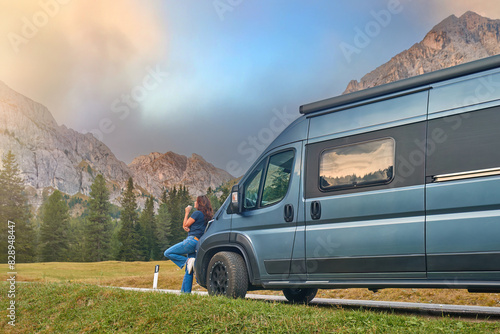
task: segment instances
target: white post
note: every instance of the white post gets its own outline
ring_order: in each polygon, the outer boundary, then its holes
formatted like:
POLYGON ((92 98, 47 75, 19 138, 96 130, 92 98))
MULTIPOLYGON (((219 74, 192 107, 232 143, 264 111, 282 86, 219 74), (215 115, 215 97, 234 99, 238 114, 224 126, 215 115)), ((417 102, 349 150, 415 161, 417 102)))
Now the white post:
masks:
POLYGON ((160 265, 156 265, 155 267, 154 278, 153 285, 153 289, 157 289, 158 278, 159 266, 160 265))

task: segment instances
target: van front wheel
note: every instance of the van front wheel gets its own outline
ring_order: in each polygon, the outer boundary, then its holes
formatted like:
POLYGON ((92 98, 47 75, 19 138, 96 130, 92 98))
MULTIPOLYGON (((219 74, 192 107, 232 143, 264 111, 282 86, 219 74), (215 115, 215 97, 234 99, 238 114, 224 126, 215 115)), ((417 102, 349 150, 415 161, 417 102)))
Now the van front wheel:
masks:
POLYGON ((284 295, 289 302, 306 304, 313 300, 317 293, 318 289, 310 288, 294 288, 296 289, 289 288, 285 288, 287 289, 283 289, 283 291, 284 295))
POLYGON ((233 298, 244 298, 248 288, 248 276, 245 263, 242 257, 236 253, 223 251, 214 255, 210 261, 207 273, 207 288, 209 295, 221 295, 233 298))

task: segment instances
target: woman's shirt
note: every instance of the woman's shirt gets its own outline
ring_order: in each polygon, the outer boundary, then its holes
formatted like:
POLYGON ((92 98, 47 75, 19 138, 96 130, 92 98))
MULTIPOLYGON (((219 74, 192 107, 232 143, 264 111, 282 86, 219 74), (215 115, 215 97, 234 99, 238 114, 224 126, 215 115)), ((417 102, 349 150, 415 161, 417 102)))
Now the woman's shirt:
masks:
POLYGON ((198 238, 199 238, 204 234, 206 227, 206 223, 205 218, 202 212, 198 210, 192 214, 191 218, 192 218, 196 221, 189 227, 190 229, 188 236, 194 236, 198 238))

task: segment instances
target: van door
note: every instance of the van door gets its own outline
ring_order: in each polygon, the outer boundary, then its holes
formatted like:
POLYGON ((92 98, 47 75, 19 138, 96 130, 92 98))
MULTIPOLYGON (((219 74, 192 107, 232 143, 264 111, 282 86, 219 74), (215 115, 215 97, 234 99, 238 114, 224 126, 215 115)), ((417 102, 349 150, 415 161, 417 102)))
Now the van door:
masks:
POLYGON ((449 280, 451 285, 455 279, 499 280, 500 276, 500 156, 498 148, 500 141, 500 106, 452 115, 448 112, 430 115, 428 140, 429 144, 427 175, 427 249, 429 278, 449 280))
POLYGON ((424 186, 426 122, 424 121, 401 126, 328 140, 314 139, 306 147, 307 166, 305 190, 306 250, 307 279, 328 281, 346 278, 424 278, 426 274, 424 231, 425 227, 424 186))
POLYGON ((257 265, 262 280, 269 279, 279 279, 288 277, 290 270, 290 265, 298 217, 299 208, 300 174, 302 150, 302 142, 297 142, 274 149, 262 158, 240 183, 242 190, 243 212, 240 214, 232 214, 232 241, 237 242, 243 240, 251 245, 253 254, 248 254, 257 265))

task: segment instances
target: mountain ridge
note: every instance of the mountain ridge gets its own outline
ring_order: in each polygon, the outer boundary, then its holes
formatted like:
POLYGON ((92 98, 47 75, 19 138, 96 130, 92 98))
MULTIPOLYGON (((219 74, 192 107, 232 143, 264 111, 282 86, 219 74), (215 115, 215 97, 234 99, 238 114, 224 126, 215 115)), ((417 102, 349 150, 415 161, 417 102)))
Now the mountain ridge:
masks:
POLYGON ((208 187, 214 189, 233 178, 235 178, 225 171, 209 163, 200 155, 194 153, 189 157, 169 151, 163 154, 158 152, 153 152, 147 155, 142 155, 135 158, 128 166, 135 176, 135 182, 157 197, 161 196, 163 190, 183 185, 187 187, 192 195, 204 195, 208 187))
POLYGON ((88 195, 93 178, 99 173, 103 174, 107 179, 122 183, 131 175, 127 166, 116 158, 109 148, 90 134, 81 134, 63 125, 59 126, 48 109, 42 105, 9 88, 3 81, 0 85, 0 155, 4 154, 9 150, 15 154, 25 185, 35 189, 35 193, 30 200, 35 207, 39 206, 43 198, 42 194, 44 189, 49 188, 57 189, 68 194, 75 194, 79 192, 88 195))
POLYGON ((459 17, 451 15, 433 27, 420 42, 394 56, 387 62, 368 73, 359 80, 351 80, 342 94, 346 94, 419 75, 494 55, 500 54, 500 20, 489 19, 471 11, 468 11, 459 17))
MULTIPOLYGON (((205 192, 208 187, 215 188, 232 177, 226 172, 216 168, 199 155, 193 153, 192 158, 185 157, 185 166, 169 166, 168 161, 163 164, 166 171, 161 171, 164 178, 174 178, 172 182, 164 182, 160 185, 143 182, 147 178, 154 180, 154 175, 148 175, 137 167, 137 157, 131 168, 117 158, 109 148, 90 133, 82 134, 63 125, 59 125, 46 107, 19 93, 7 86, 4 82, 0 81, 0 157, 10 150, 14 153, 26 186, 30 189, 30 203, 37 208, 42 204, 45 190, 57 189, 69 195, 80 193, 89 196, 91 183, 98 174, 102 174, 108 182, 112 202, 118 205, 120 196, 129 177, 133 178, 136 185, 150 194, 161 196, 159 189, 164 189, 166 185, 186 185, 192 195, 198 195, 205 192), (216 173, 213 177, 200 174, 200 173, 216 173), (174 170, 181 167, 179 172, 174 170), (181 179, 176 178, 179 173, 181 179)), ((170 151, 170 156, 178 155, 170 151)), ((157 151, 155 155, 162 156, 157 151)), ((148 168, 143 163, 141 167, 148 168)))

